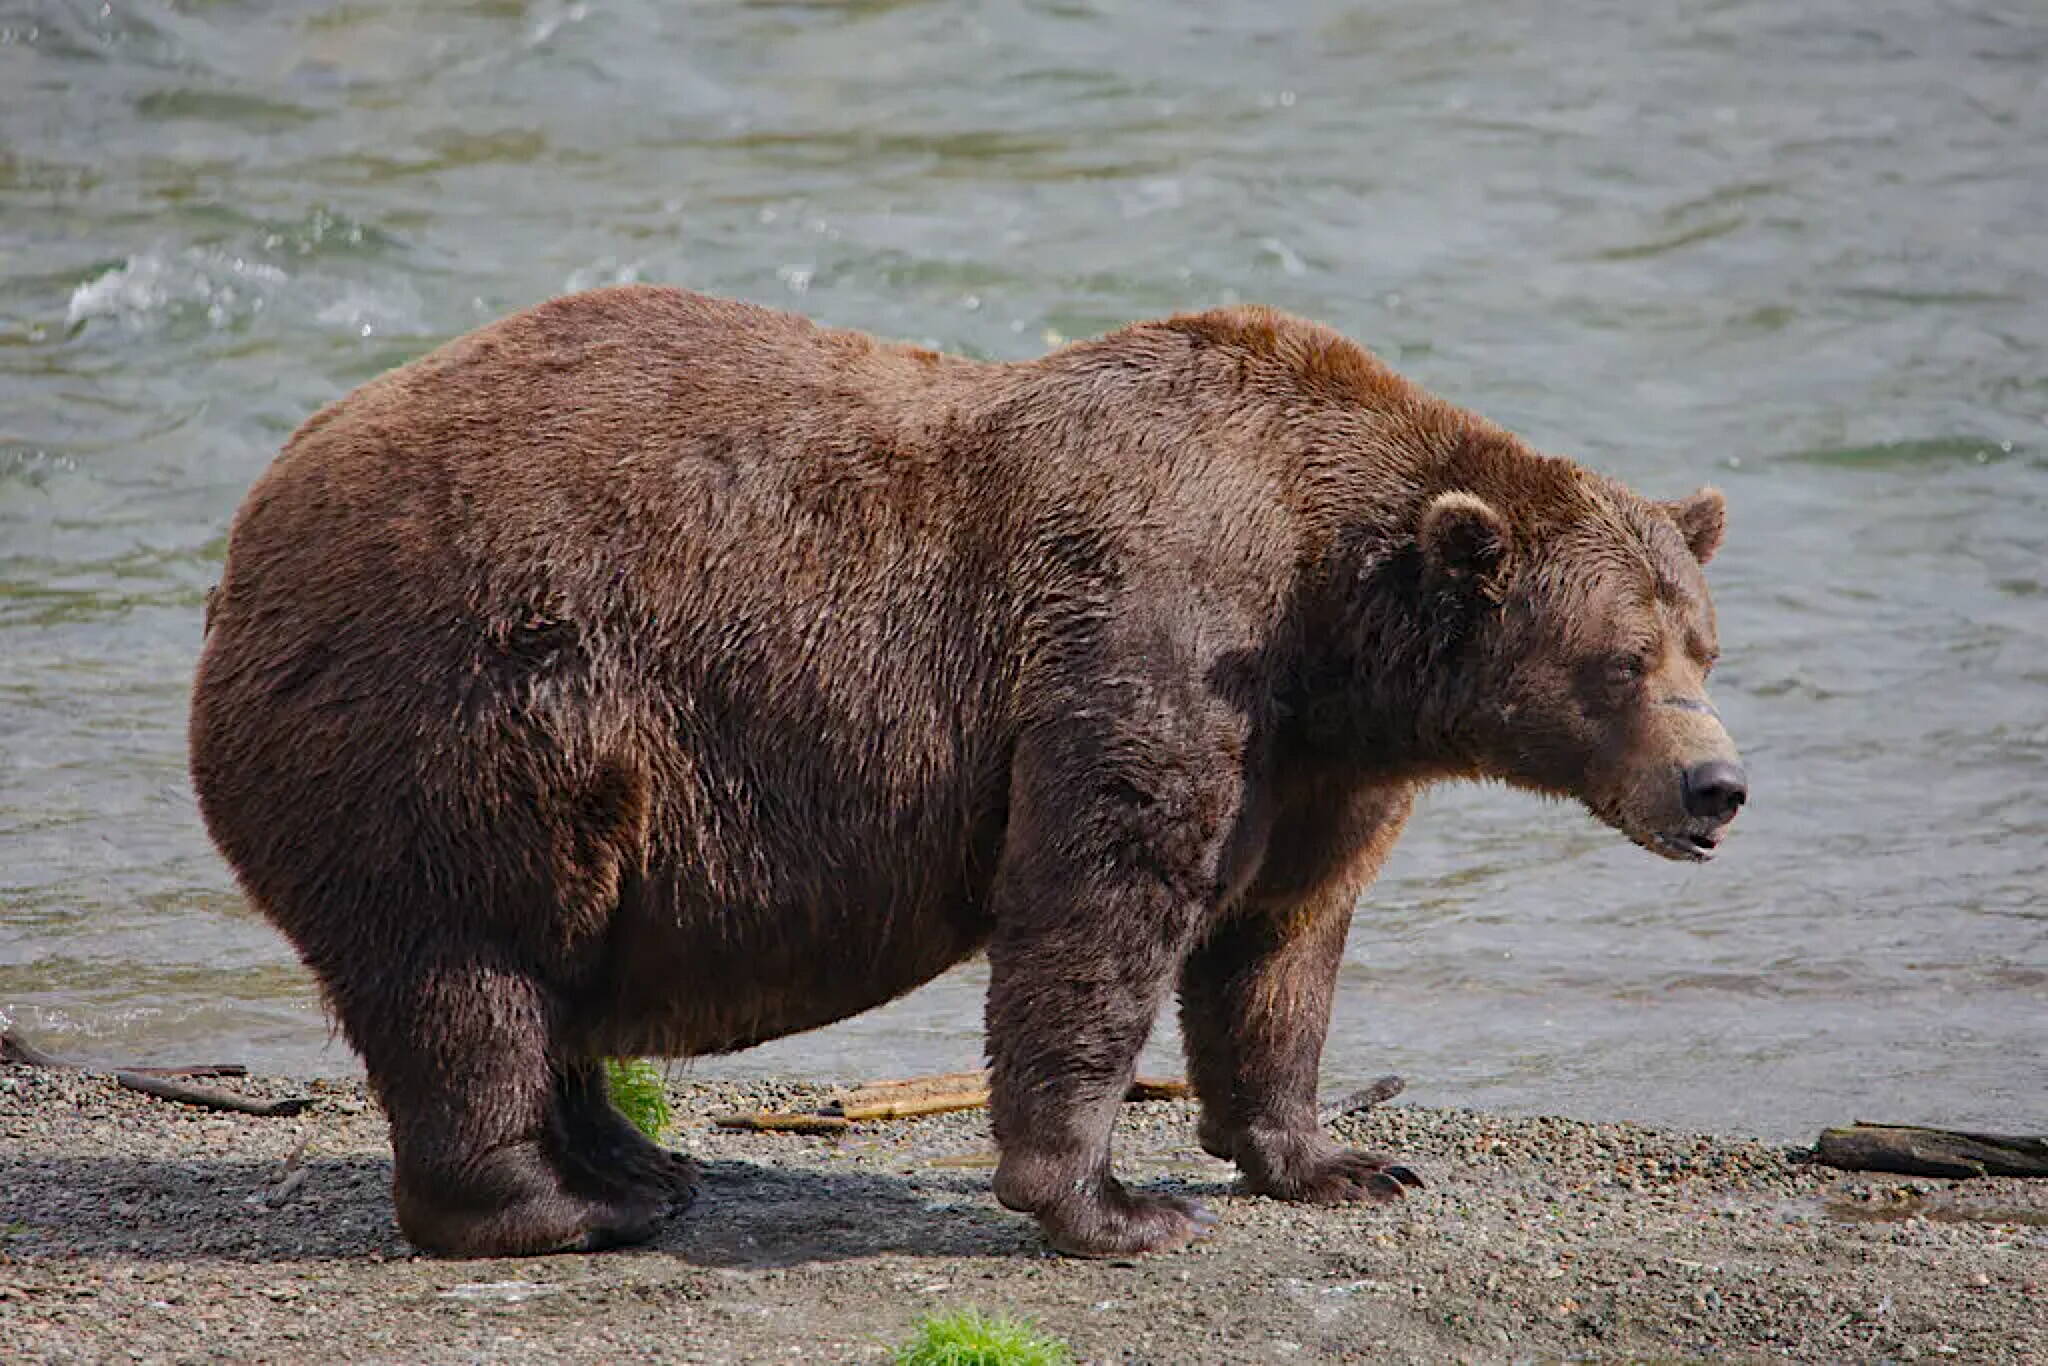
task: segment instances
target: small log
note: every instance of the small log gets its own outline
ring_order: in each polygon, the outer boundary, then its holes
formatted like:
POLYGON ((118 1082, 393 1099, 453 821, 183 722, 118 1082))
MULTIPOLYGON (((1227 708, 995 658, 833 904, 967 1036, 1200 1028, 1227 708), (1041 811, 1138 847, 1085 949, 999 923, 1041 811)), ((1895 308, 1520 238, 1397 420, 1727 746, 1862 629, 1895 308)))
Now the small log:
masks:
POLYGON ((56 1058, 44 1052, 11 1028, 0 1032, 0 1062, 53 1070, 76 1071, 83 1070, 79 1065, 56 1058))
POLYGON ((835 1101, 843 1105, 859 1106, 904 1098, 916 1094, 938 1094, 965 1091, 988 1086, 989 1074, 985 1069, 926 1076, 869 1082, 833 1097, 835 1101))
POLYGON ((733 1113, 714 1117, 713 1123, 719 1128, 763 1132, 784 1132, 804 1134, 838 1134, 850 1129, 851 1122, 842 1116, 813 1113, 758 1111, 747 1113, 733 1113))
MULTIPOLYGON (((125 1067, 105 1069, 119 1086, 158 1098, 214 1110, 269 1117, 297 1115, 313 1104, 312 1098, 302 1097, 266 1101, 254 1100, 214 1088, 192 1085, 176 1079, 184 1077, 246 1075, 246 1068, 239 1064, 207 1064, 181 1067, 125 1067)), ((0 1062, 52 1070, 87 1073, 99 1070, 48 1054, 12 1028, 0 1032, 0 1062)))
MULTIPOLYGON (((12 1028, 0 1032, 0 1063, 11 1063, 53 1070, 76 1071, 92 1070, 82 1064, 55 1057, 43 1051, 12 1028)), ((142 1076, 167 1077, 240 1077, 248 1075, 247 1066, 236 1063, 212 1063, 180 1066, 127 1066, 107 1069, 142 1076)))
POLYGON ((119 1069, 137 1075, 168 1078, 237 1078, 249 1076, 248 1068, 244 1064, 230 1063, 212 1063, 206 1064, 161 1067, 157 1066, 133 1066, 119 1069))
POLYGON ((1190 1098, 1193 1093, 1189 1083, 1181 1079, 1148 1077, 1139 1076, 1133 1079, 1124 1096, 1125 1102, 1137 1102, 1179 1100, 1190 1098))
POLYGON ((1858 1121, 1853 1126, 1822 1131, 1815 1149, 1818 1162, 1836 1168, 1964 1179, 1988 1176, 2048 1177, 2048 1137, 1981 1134, 1913 1126, 1874 1124, 1858 1121))
POLYGON ((308 1181, 309 1171, 299 1167, 278 1183, 261 1193, 260 1202, 264 1207, 274 1210, 279 1209, 293 1200, 308 1181))
POLYGON ((312 1097, 290 1097, 267 1101, 248 1098, 215 1088, 199 1086, 169 1077, 123 1070, 112 1073, 113 1079, 123 1087, 162 1099, 206 1109, 265 1117, 289 1117, 302 1113, 314 1103, 312 1097))
POLYGON ((1397 1075, 1387 1075, 1377 1079, 1366 1087, 1350 1093, 1338 1101, 1322 1109, 1320 1116, 1322 1123, 1328 1124, 1345 1117, 1362 1113, 1400 1094, 1405 1088, 1405 1080, 1397 1075))
MULTIPOLYGON (((814 1112, 761 1111, 717 1116, 713 1121, 718 1127, 762 1132, 839 1133, 856 1123, 875 1122, 957 1112, 987 1106, 991 1095, 989 1074, 986 1070, 871 1082, 836 1096, 814 1112)), ((1126 1089, 1126 1101, 1180 1099, 1192 1094, 1186 1082, 1176 1079, 1139 1077, 1126 1089)))
POLYGON ((848 1122, 881 1121, 932 1115, 975 1109, 987 1105, 991 1093, 985 1085, 970 1089, 929 1093, 909 1092, 896 1099, 877 1099, 854 1103, 843 1100, 830 1102, 819 1111, 822 1115, 842 1118, 848 1122))
MULTIPOLYGON (((842 1116, 852 1122, 889 1120, 975 1109, 987 1105, 991 1095, 990 1074, 984 1071, 869 1084, 833 1099, 819 1113, 842 1116)), ((1182 1099, 1191 1094, 1190 1086, 1183 1080, 1140 1076, 1129 1084, 1123 1100, 1130 1102, 1182 1099)))

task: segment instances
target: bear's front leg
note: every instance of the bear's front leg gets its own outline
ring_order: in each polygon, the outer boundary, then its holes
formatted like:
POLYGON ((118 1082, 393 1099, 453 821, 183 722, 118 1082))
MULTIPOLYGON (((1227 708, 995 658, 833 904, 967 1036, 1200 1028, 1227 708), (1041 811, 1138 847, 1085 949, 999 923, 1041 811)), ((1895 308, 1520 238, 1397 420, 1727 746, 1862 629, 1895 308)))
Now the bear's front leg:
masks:
POLYGON ((1010 827, 994 893, 987 1028, 992 1070, 991 1120, 1000 1152, 994 1192, 1006 1207, 1035 1215, 1053 1246, 1072 1255, 1111 1256, 1170 1250, 1201 1234, 1215 1218, 1192 1200, 1126 1189, 1111 1172, 1110 1137, 1116 1111, 1134 1073, 1136 1058, 1189 947, 1213 905, 1216 859, 1236 803, 1211 766, 1162 762, 1111 773, 1093 756, 1071 751, 1020 755, 1013 773, 1010 827))
POLYGON ((1199 1136, 1206 1151, 1238 1163, 1248 1189, 1277 1198, 1317 1203, 1390 1201, 1421 1181, 1410 1170, 1381 1155, 1344 1147, 1324 1132, 1317 1113, 1317 1082, 1346 935, 1357 898, 1373 878, 1404 823, 1411 800, 1402 793, 1355 793, 1342 800, 1322 792, 1276 834, 1259 881, 1191 954, 1181 973, 1181 1018, 1190 1074, 1203 1107, 1199 1136))

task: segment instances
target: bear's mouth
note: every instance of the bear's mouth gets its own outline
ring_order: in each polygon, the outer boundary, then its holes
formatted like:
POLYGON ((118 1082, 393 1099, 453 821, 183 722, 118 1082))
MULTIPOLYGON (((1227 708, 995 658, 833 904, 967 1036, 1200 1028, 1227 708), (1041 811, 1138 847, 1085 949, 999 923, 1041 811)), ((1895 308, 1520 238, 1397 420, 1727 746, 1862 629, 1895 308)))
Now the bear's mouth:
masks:
POLYGON ((1672 861, 1702 863, 1713 859, 1731 823, 1681 819, 1675 826, 1659 829, 1649 828, 1627 817, 1623 805, 1587 802, 1588 807, 1594 815, 1639 847, 1672 861))
POLYGON ((1678 861, 1706 862, 1712 858, 1721 840, 1721 830, 1689 831, 1659 832, 1646 837, 1633 837, 1638 844, 1664 857, 1678 861))
POLYGON ((1595 809, 1596 813, 1637 846, 1670 860, 1684 862, 1706 862, 1713 858, 1726 832, 1727 826, 1690 824, 1663 830, 1646 830, 1611 813, 1595 809))

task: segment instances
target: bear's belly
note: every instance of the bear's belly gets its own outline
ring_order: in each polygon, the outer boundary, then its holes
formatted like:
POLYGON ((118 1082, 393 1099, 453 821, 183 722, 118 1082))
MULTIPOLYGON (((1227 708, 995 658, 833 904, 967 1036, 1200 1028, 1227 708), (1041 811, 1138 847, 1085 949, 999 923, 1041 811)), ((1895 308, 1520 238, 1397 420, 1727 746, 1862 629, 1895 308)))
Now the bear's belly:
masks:
POLYGON ((625 1055, 688 1056, 728 1052, 851 1017, 909 992, 980 950, 989 934, 979 903, 964 897, 952 906, 730 908, 661 925, 643 923, 620 937, 596 1029, 604 1051, 625 1055))
POLYGON ((911 839, 847 827, 844 839, 818 832, 808 848, 773 839, 783 857, 749 877, 707 878, 697 859, 684 858, 654 872, 620 905, 612 929, 603 986, 592 1022, 598 1043, 609 1053, 680 1056, 728 1052, 848 1018, 909 992, 981 950, 989 936, 988 897, 1002 836, 1002 812, 992 809, 967 828, 939 821, 911 839))

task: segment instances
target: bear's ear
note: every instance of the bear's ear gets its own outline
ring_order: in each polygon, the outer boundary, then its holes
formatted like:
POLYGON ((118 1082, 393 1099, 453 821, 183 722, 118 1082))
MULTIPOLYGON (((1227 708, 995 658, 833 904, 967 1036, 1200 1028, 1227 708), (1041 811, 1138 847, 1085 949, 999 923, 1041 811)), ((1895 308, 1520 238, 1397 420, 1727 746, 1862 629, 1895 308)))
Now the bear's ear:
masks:
POLYGON ((1499 602, 1506 580, 1513 547, 1513 534, 1504 516, 1484 499, 1468 492, 1452 491, 1438 495, 1423 513, 1418 538, 1425 561, 1433 572, 1454 583, 1469 588, 1489 600, 1499 602))
POLYGON ((1659 508, 1675 523, 1696 560, 1703 566, 1711 560, 1722 542, 1726 527, 1726 499, 1717 488, 1704 487, 1688 498, 1659 504, 1659 508))

